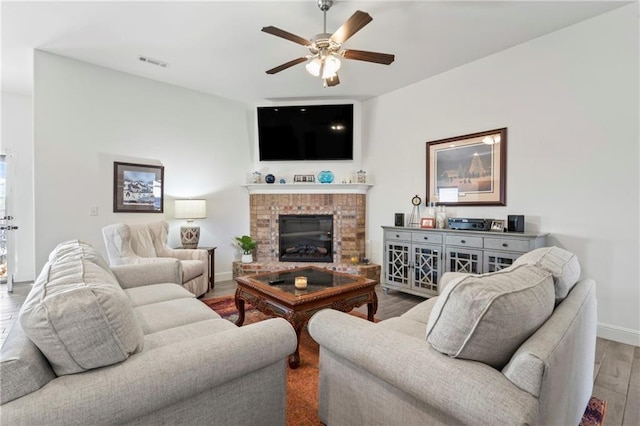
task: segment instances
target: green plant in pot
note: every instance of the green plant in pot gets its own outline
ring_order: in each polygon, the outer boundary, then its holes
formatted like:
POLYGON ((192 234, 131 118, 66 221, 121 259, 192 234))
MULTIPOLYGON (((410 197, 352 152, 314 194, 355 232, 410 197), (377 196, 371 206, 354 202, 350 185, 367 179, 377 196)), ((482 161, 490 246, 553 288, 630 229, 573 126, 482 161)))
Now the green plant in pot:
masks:
POLYGON ((252 263, 253 261, 252 251, 254 250, 257 244, 251 237, 247 235, 243 235, 242 237, 235 237, 236 241, 243 251, 242 260, 243 263, 252 263))

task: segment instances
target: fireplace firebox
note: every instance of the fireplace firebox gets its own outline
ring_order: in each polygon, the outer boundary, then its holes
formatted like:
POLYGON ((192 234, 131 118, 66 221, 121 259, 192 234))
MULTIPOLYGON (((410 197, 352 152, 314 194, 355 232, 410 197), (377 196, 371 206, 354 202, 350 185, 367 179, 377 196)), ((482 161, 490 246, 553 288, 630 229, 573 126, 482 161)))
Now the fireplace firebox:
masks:
POLYGON ((279 260, 290 262, 333 262, 333 215, 279 215, 279 260))

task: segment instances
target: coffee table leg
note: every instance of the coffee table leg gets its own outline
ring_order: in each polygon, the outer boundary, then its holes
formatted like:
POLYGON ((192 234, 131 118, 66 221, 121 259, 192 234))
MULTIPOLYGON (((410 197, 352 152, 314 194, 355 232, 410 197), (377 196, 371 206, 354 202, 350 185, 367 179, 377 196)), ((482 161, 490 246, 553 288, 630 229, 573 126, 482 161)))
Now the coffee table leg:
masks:
POLYGON ((375 292, 373 292, 373 298, 372 296, 373 301, 367 304, 367 320, 371 322, 375 321, 374 320, 374 316, 377 311, 377 307, 378 303, 377 296, 375 292))
POLYGON ((290 320, 290 324, 294 327, 296 333, 297 339, 296 349, 294 353, 290 354, 288 358, 289 367, 292 369, 297 369, 300 364, 300 353, 299 355, 300 338, 304 323, 299 325, 296 324, 290 320))
POLYGON ((241 326, 243 323, 245 319, 245 301, 237 296, 240 294, 236 293, 235 298, 235 304, 238 311, 239 316, 235 323, 237 326, 241 326))

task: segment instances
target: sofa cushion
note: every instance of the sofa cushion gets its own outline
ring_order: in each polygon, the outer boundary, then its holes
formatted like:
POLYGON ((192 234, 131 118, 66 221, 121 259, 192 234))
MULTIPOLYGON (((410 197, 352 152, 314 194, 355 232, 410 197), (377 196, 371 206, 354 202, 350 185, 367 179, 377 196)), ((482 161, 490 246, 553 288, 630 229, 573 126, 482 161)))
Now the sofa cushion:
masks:
POLYGON ((136 315, 145 335, 168 329, 185 325, 193 322, 204 321, 209 319, 222 318, 215 311, 199 300, 194 298, 183 298, 140 306, 134 309, 136 315))
POLYGON ((233 329, 238 328, 233 322, 220 318, 215 318, 202 321, 193 322, 182 326, 167 329, 146 335, 145 338, 144 351, 152 350, 161 347, 169 345, 179 344, 207 336, 212 336, 221 332, 233 329))
POLYGON ((142 349, 144 338, 141 327, 137 321, 128 298, 111 273, 89 259, 65 258, 54 256, 55 261, 46 264, 28 296, 20 313, 20 323, 27 335, 46 357, 57 375, 72 374, 116 363, 127 359, 129 355, 142 349))
POLYGON ((513 265, 531 265, 536 266, 545 270, 552 274, 554 282, 556 303, 558 303, 566 297, 571 289, 577 282, 580 276, 581 270, 579 262, 576 255, 566 250, 556 247, 543 247, 524 254, 514 261, 513 265))
POLYGON ((18 320, 13 325, 3 345, 0 355, 0 375, 2 383, 0 387, 0 405, 36 391, 56 377, 50 365, 39 349, 34 345, 24 332, 18 320))
POLYGON ((124 290, 130 300, 133 307, 135 307, 152 304, 165 301, 183 298, 195 298, 194 294, 190 292, 180 285, 169 283, 164 283, 162 284, 153 284, 129 288, 124 290))
POLYGON ((433 307, 438 299, 438 297, 434 297, 426 300, 418 304, 407 311, 400 316, 403 318, 408 319, 426 324, 428 320, 433 307))
POLYGON ((433 348, 450 356, 479 361, 500 369, 507 363, 517 348, 549 318, 554 308, 554 289, 553 280, 550 273, 534 266, 523 265, 488 274, 462 277, 452 281, 438 298, 431 312, 427 326, 427 340, 433 348))

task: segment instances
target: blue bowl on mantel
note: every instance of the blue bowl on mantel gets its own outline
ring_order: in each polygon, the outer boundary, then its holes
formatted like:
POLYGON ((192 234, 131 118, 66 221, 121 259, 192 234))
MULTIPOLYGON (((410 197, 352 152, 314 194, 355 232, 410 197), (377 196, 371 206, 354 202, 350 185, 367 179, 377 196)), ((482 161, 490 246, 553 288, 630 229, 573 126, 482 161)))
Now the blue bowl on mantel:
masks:
POLYGON ((334 180, 334 174, 330 171, 321 171, 318 176, 318 181, 321 183, 325 184, 332 183, 334 180))

